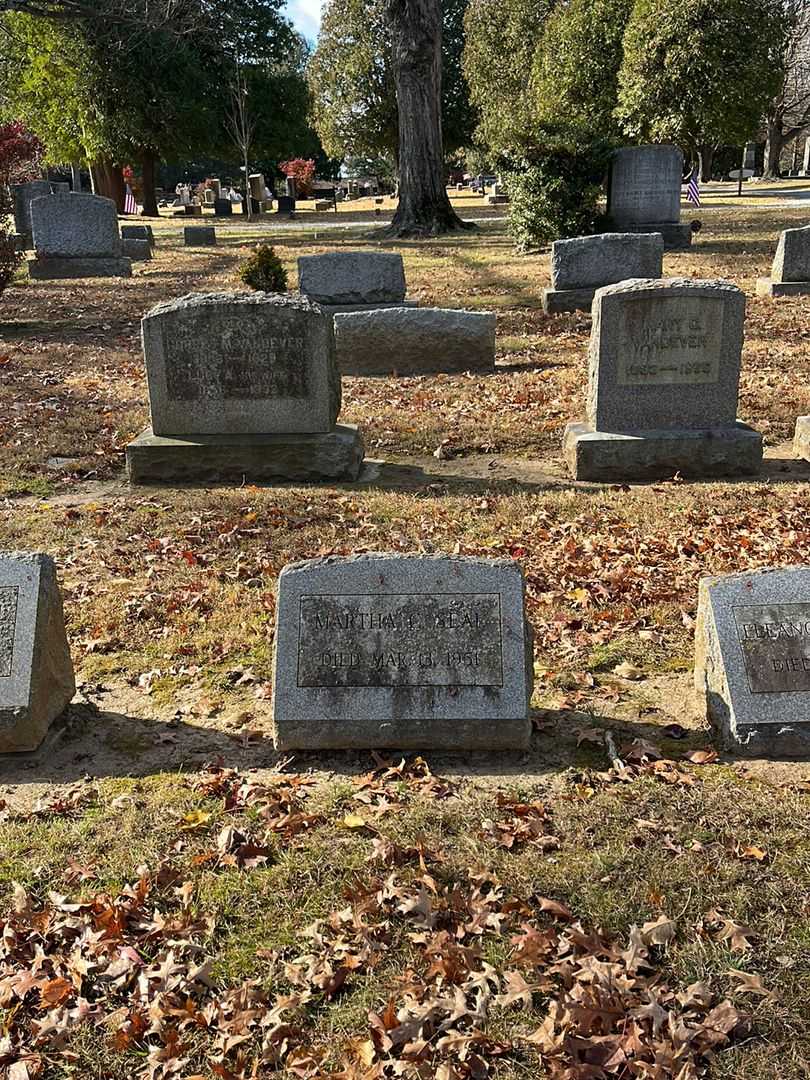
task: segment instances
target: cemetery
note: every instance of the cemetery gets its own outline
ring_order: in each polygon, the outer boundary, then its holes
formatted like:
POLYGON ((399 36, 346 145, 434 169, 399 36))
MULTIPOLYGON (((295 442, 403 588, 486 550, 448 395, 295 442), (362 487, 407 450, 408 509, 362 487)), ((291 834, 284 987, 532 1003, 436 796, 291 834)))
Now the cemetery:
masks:
MULTIPOLYGON (((807 1076, 810 890, 810 178, 791 177, 804 135, 775 154, 763 111, 728 126, 734 155, 632 123, 656 72, 647 62, 666 9, 633 4, 610 108, 622 131, 599 129, 600 96, 565 137, 548 124, 542 95, 573 110, 578 49, 589 89, 601 70, 577 18, 604 13, 601 0, 549 8, 534 58, 514 44, 521 8, 507 0, 498 31, 469 0, 463 72, 477 117, 477 143, 429 142, 436 63, 412 72, 398 49, 428 33, 441 6, 386 5, 399 129, 394 183, 382 178, 385 154, 327 155, 362 113, 324 114, 349 94, 339 61, 369 9, 326 2, 314 42, 274 9, 263 32, 305 66, 312 115, 274 82, 272 132, 289 157, 260 155, 262 95, 236 64, 233 87, 193 122, 225 127, 233 147, 207 142, 169 95, 162 107, 206 167, 159 149, 154 167, 164 199, 149 212, 149 165, 135 160, 112 183, 88 143, 74 162, 34 132, 0 122, 0 253, 9 265, 0 296, 0 1080, 394 1080, 801 1080, 807 1076), (531 62, 534 117, 508 111, 531 62), (527 149, 516 132, 529 119, 545 134, 527 149), (25 165, 2 174, 7 142, 25 165), (505 146, 526 151, 520 169, 506 162, 505 146)), ((143 22, 156 65, 160 42, 210 90, 185 34, 143 22)), ((55 16, 13 8, 9 25, 56 62, 26 23, 55 16)), ((750 64, 765 15, 745 0, 750 64)), ((6 114, 37 117, 32 101, 7 89, 6 114)))

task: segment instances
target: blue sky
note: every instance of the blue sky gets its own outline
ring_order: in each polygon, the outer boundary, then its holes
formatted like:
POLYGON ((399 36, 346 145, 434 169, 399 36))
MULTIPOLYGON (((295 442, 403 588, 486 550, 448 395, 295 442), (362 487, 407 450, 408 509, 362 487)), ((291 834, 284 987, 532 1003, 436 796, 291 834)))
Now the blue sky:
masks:
POLYGON ((314 43, 317 37, 320 25, 321 5, 321 0, 287 0, 287 13, 298 30, 309 40, 314 43))

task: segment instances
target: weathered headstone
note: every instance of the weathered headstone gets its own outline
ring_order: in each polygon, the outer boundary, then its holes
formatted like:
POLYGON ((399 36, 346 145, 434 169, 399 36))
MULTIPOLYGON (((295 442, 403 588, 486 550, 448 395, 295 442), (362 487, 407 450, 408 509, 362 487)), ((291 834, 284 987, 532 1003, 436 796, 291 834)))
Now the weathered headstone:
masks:
POLYGON ((494 371, 496 318, 493 313, 431 308, 392 307, 351 313, 339 313, 334 316, 338 368, 343 374, 362 375, 409 375, 435 372, 494 371))
POLYGON ((355 425, 336 425, 341 399, 340 377, 336 367, 332 319, 306 299, 258 292, 193 294, 154 307, 142 320, 142 336, 153 425, 126 448, 128 469, 132 482, 205 478, 210 476, 297 479, 356 478, 363 460, 363 442, 355 425))
POLYGON ((15 230, 21 238, 21 250, 31 249, 33 245, 33 239, 31 217, 31 203, 33 199, 51 194, 66 193, 70 190, 69 184, 62 182, 54 182, 42 180, 36 180, 12 186, 12 191, 14 210, 15 230))
POLYGON ((152 246, 148 239, 122 237, 122 254, 133 261, 144 261, 152 259, 152 246))
POLYGON ((61 714, 75 693, 75 681, 65 630, 61 599, 52 558, 44 554, 2 553, 0 557, 0 753, 33 750, 40 744, 53 720, 61 714))
POLYGON ((295 212, 296 204, 295 198, 287 195, 279 195, 276 200, 276 213, 282 215, 291 215, 295 212))
POLYGON ((233 205, 229 198, 217 198, 214 202, 214 212, 215 216, 232 216, 233 212, 233 205))
POLYGON ((215 246, 217 242, 216 235, 216 230, 214 226, 186 226, 184 229, 184 244, 186 247, 203 246, 215 246))
POLYGON ((121 227, 121 234, 122 240, 132 239, 147 240, 153 248, 155 245, 155 240, 153 230, 151 224, 139 224, 135 225, 129 224, 123 224, 121 227))
POLYGON ((406 295, 406 284, 402 255, 386 252, 340 251, 299 257, 298 262, 299 288, 302 294, 330 310, 339 307, 354 309, 359 306, 402 304, 406 295))
POLYGON ((757 756, 810 757, 810 567, 793 567, 703 578, 700 583, 696 638, 695 686, 705 705, 706 714, 722 747, 757 756))
POLYGON ((757 294, 767 296, 810 295, 810 225, 800 228, 789 229, 781 232, 770 278, 758 278, 757 283, 757 294))
POLYGON ((36 258, 28 262, 29 275, 35 279, 131 276, 131 261, 121 254, 122 248, 115 203, 109 199, 89 194, 60 193, 36 198, 31 201, 31 215, 36 258))
POLYGON ((680 206, 683 169, 683 155, 678 147, 667 145, 646 145, 635 147, 625 147, 616 151, 611 162, 608 190, 608 215, 613 227, 620 232, 661 233, 666 250, 690 247, 692 235, 690 225, 680 223, 680 206))
POLYGON ((319 559, 286 566, 279 577, 275 644, 273 709, 276 746, 280 749, 327 748, 441 748, 458 750, 524 748, 530 737, 529 709, 533 677, 531 633, 525 618, 523 577, 519 565, 513 561, 447 556, 362 555, 319 559))
POLYGON ((685 279, 631 280, 597 290, 594 301, 589 360, 587 423, 569 423, 564 436, 564 457, 575 478, 590 480, 628 480, 667 477, 679 472, 690 477, 756 474, 762 459, 762 436, 736 419, 745 306, 744 292, 728 282, 685 279))
POLYGON ((552 243, 551 266, 552 288, 543 290, 542 301, 546 314, 579 310, 590 310, 596 289, 632 278, 661 278, 664 244, 661 234, 605 233, 597 235, 560 240, 552 243))

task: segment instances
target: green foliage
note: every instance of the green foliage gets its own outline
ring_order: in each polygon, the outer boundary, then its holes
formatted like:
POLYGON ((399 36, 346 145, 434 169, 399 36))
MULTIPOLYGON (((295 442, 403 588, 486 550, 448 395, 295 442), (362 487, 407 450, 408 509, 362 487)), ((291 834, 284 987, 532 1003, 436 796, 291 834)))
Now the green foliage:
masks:
POLYGON ((592 138, 574 129, 549 128, 538 132, 538 146, 503 172, 510 197, 509 218, 510 229, 519 250, 525 251, 560 238, 588 234, 596 231, 602 221, 599 206, 603 181, 614 144, 608 140, 592 138))
POLYGON ((273 247, 267 244, 259 244, 252 255, 242 263, 239 269, 239 277, 242 282, 257 291, 280 293, 287 291, 287 273, 282 264, 281 260, 273 247))
POLYGON ((702 144, 741 144, 751 137, 781 82, 780 56, 785 24, 783 0, 636 0, 624 38, 624 61, 619 76, 618 117, 626 133, 637 140, 672 141, 696 151, 702 144))
POLYGON ((518 152, 532 143, 537 122, 535 103, 531 92, 530 77, 537 48, 542 36, 546 20, 555 0, 470 0, 464 20, 466 39, 463 57, 463 67, 473 105, 478 109, 480 119, 476 132, 476 140, 493 153, 518 152))
POLYGON ((533 86, 538 118, 544 122, 553 122, 561 115, 568 122, 602 135, 619 135, 615 112, 618 77, 623 57, 622 42, 634 0, 572 0, 566 4, 557 6, 549 17, 534 61, 533 86))
MULTIPOLYGON (((335 157, 396 158, 398 153, 398 115, 391 59, 391 37, 385 14, 386 0, 328 0, 324 8, 318 44, 306 70, 311 93, 314 125, 327 152, 335 157)), ((445 151, 450 154, 471 140, 475 119, 462 67, 465 35, 464 26, 465 0, 442 0, 443 20, 442 122, 445 151)))

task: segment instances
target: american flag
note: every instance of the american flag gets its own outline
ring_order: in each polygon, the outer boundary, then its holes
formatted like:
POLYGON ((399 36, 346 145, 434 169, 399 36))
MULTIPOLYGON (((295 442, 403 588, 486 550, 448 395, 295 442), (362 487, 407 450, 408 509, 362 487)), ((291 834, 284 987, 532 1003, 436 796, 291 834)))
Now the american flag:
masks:
POLYGON ((125 190, 124 209, 124 213, 138 215, 138 206, 130 187, 127 183, 125 190))
POLYGON ((687 200, 692 203, 696 208, 701 206, 699 183, 699 172, 697 167, 693 168, 688 182, 687 191, 687 200))

